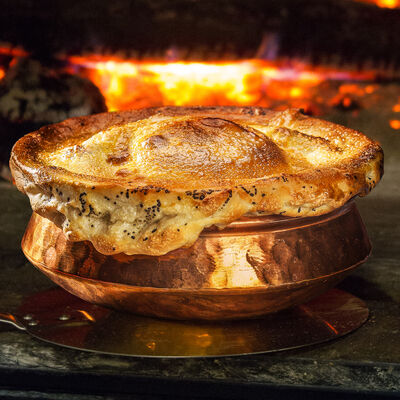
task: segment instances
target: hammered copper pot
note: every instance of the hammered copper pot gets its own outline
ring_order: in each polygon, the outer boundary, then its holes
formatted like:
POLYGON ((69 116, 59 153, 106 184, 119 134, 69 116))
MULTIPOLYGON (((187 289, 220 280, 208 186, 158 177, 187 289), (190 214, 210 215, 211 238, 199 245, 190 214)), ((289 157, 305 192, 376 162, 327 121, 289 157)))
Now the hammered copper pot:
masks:
POLYGON ((223 230, 206 229, 192 247, 179 249, 162 256, 129 256, 122 254, 111 256, 103 255, 96 251, 90 242, 69 242, 62 231, 47 219, 33 213, 22 241, 22 249, 29 260, 52 280, 71 293, 89 302, 143 315, 177 319, 194 319, 219 320, 257 317, 305 302, 331 288, 355 267, 364 262, 370 253, 371 248, 366 231, 354 202, 350 202, 341 208, 323 216, 302 218, 267 217, 245 218, 231 224, 223 230))

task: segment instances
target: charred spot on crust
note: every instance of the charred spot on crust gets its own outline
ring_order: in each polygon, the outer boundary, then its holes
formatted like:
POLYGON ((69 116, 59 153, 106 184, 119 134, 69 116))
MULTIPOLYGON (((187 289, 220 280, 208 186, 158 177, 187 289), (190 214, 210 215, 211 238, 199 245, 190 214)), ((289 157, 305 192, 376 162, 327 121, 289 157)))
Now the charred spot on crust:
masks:
POLYGON ((247 194, 252 197, 254 197, 257 193, 257 189, 254 185, 252 190, 246 188, 242 186, 239 187, 247 194))
POLYGON ((130 156, 128 150, 124 150, 108 155, 108 156, 106 160, 107 162, 112 164, 113 165, 120 165, 127 162, 129 160, 130 156))
POLYGON ((79 200, 81 204, 81 211, 82 213, 85 212, 86 208, 86 199, 85 201, 84 196, 87 196, 87 193, 86 192, 82 192, 79 196, 79 200))
POLYGON ((226 119, 208 117, 207 118, 203 118, 200 120, 201 124, 202 124, 209 127, 216 127, 218 128, 223 127, 229 124, 235 124, 231 121, 225 120, 226 119))
POLYGON ((188 191, 185 192, 186 196, 191 197, 195 200, 201 200, 201 201, 205 199, 207 195, 212 193, 214 191, 212 190, 205 190, 204 189, 200 190, 188 191))
POLYGON ((88 216, 90 216, 92 214, 96 216, 98 215, 95 211, 93 207, 91 207, 93 206, 89 204, 89 211, 88 216))
POLYGON ((150 137, 143 142, 143 146, 148 148, 151 149, 158 149, 164 147, 168 145, 168 138, 162 135, 154 135, 150 137))
POLYGON ((228 190, 228 196, 222 205, 221 209, 222 208, 225 207, 228 202, 229 202, 232 197, 232 190, 228 190))

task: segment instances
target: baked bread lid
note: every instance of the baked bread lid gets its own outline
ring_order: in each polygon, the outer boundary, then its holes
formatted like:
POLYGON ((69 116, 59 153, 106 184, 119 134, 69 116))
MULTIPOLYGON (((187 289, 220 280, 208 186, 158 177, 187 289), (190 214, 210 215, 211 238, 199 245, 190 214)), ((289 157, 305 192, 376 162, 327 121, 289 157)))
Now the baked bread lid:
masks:
POLYGON ((17 188, 29 196, 33 210, 60 226, 71 241, 88 240, 103 254, 115 253, 160 255, 181 247, 193 244, 203 229, 215 225, 221 228, 244 215, 278 214, 290 217, 313 216, 327 213, 341 206, 356 195, 366 195, 377 183, 383 174, 383 152, 379 145, 359 132, 328 122, 308 117, 295 110, 278 112, 256 107, 164 107, 122 112, 108 113, 70 119, 58 124, 47 126, 20 139, 13 148, 10 164, 17 188))

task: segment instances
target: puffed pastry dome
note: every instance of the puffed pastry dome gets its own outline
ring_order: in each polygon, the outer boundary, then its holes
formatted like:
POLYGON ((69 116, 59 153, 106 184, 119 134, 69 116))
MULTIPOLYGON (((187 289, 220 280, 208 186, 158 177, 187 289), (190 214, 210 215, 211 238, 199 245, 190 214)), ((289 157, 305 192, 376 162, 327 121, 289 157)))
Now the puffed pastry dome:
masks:
POLYGON ((354 196, 367 194, 379 181, 383 172, 383 152, 379 145, 359 132, 328 122, 303 115, 298 110, 274 111, 258 107, 165 107, 101 114, 70 119, 58 124, 47 126, 20 139, 13 148, 10 165, 18 189, 29 196, 33 210, 62 228, 68 239, 75 241, 88 240, 103 254, 125 253, 129 254, 161 255, 178 248, 192 245, 203 229, 215 225, 221 228, 243 216, 279 214, 287 217, 314 216, 327 213, 341 206, 354 196))

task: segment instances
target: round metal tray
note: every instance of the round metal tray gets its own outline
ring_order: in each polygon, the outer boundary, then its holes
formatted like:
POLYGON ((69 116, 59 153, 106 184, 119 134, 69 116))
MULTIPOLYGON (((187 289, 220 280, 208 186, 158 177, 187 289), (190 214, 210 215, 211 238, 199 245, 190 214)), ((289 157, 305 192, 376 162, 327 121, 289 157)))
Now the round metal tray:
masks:
POLYGON ((368 309, 363 301, 348 293, 337 289, 333 289, 311 301, 296 307, 256 319, 224 321, 181 321, 151 318, 113 310, 88 303, 59 288, 55 288, 26 297, 15 314, 0 314, 0 321, 8 322, 42 340, 62 346, 89 351, 130 356, 151 357, 213 357, 264 353, 297 348, 320 343, 340 337, 354 330, 363 324, 368 316, 368 309))

